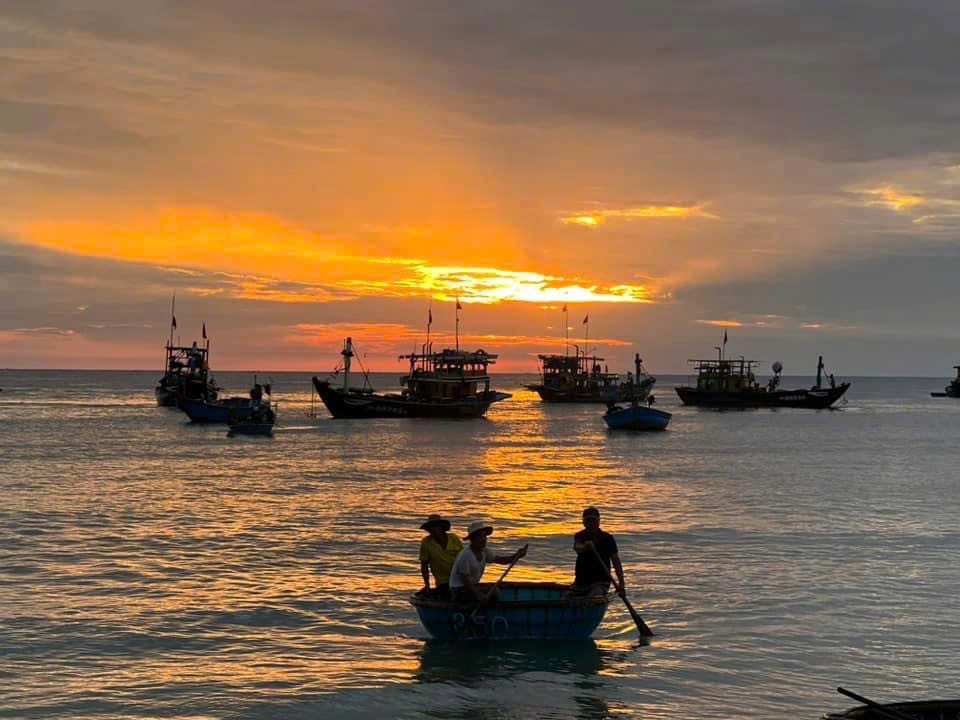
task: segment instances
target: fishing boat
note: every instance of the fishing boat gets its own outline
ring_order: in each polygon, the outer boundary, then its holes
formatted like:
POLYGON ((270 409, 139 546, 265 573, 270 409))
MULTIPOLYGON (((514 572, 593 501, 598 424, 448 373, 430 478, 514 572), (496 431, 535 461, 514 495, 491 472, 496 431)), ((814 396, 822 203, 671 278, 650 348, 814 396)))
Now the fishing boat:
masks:
POLYGON ((194 341, 190 346, 174 345, 174 332, 177 328, 174 297, 171 309, 171 321, 169 337, 165 347, 165 355, 164 372, 155 389, 155 395, 158 406, 171 407, 178 407, 184 399, 211 401, 217 398, 219 389, 209 370, 209 343, 204 322, 202 329, 203 346, 194 341))
POLYGON ((690 360, 697 372, 696 386, 677 386, 675 390, 685 405, 725 408, 750 408, 773 407, 827 409, 840 399, 850 386, 849 381, 837 384, 832 374, 828 375, 828 386, 823 385, 824 358, 820 355, 817 368, 816 383, 809 389, 786 390, 780 388, 782 364, 778 361, 773 364, 774 375, 764 387, 759 384, 753 370, 760 362, 741 358, 734 360, 720 358, 716 360, 690 360))
MULTIPOLYGON (((611 598, 610 594, 584 596, 571 594, 569 585, 550 582, 501 582, 498 600, 487 607, 478 609, 473 605, 458 604, 450 600, 415 594, 411 595, 409 601, 416 609, 423 626, 432 637, 439 640, 470 639, 579 639, 589 637, 601 622, 611 598)), ((480 592, 487 592, 492 585, 480 583, 480 592)))
POLYGON ((341 352, 342 364, 333 374, 343 373, 343 385, 336 388, 330 380, 321 380, 315 375, 312 380, 314 388, 333 418, 385 418, 408 417, 447 418, 475 418, 484 416, 491 404, 509 398, 510 394, 490 389, 491 378, 488 373, 488 366, 495 363, 497 355, 488 353, 481 349, 470 352, 452 348, 433 353, 425 343, 422 352, 400 356, 401 360, 409 360, 409 372, 399 380, 403 389, 400 393, 376 393, 370 385, 368 372, 364 371, 364 381, 361 387, 351 387, 351 365, 355 355, 352 339, 348 337, 341 352))
POLYGON ((957 374, 945 388, 945 392, 931 392, 931 396, 936 397, 943 397, 960 398, 960 365, 958 365, 953 367, 957 372, 957 374))
MULTIPOLYGON (((275 404, 269 399, 264 399, 262 392, 256 400, 252 399, 255 391, 251 390, 251 397, 252 404, 245 412, 231 411, 227 421, 230 435, 272 435, 277 416, 275 404)), ((270 385, 266 384, 262 386, 263 393, 269 396, 270 392, 270 385)), ((261 385, 255 385, 254 390, 261 388, 261 385)))
POLYGON ((270 396, 270 384, 261 385, 255 381, 248 396, 237 396, 208 401, 201 399, 182 398, 180 406, 193 423, 229 423, 231 419, 240 420, 251 414, 263 405, 269 408, 271 402, 269 398, 264 399, 264 395, 270 396))
POLYGON ((960 698, 950 700, 930 700, 856 706, 845 711, 837 713, 829 713, 822 716, 822 720, 895 720, 899 719, 914 720, 953 720, 960 717, 960 698))
POLYGON ((665 430, 673 414, 634 401, 629 405, 625 407, 610 405, 603 417, 609 429, 616 430, 622 429, 627 430, 652 431, 665 430))
POLYGON ((527 389, 538 393, 544 403, 605 403, 627 401, 634 397, 645 398, 657 380, 644 370, 639 355, 634 356, 636 374, 628 373, 624 381, 618 373, 610 373, 603 367, 604 358, 593 355, 589 356, 574 345, 575 355, 537 355, 541 365, 541 378, 539 383, 526 385, 527 389))
POLYGON ((209 370, 209 343, 201 347, 195 342, 190 346, 178 346, 169 341, 165 347, 166 353, 165 371, 154 390, 158 406, 176 407, 186 400, 215 401, 220 390, 209 370))

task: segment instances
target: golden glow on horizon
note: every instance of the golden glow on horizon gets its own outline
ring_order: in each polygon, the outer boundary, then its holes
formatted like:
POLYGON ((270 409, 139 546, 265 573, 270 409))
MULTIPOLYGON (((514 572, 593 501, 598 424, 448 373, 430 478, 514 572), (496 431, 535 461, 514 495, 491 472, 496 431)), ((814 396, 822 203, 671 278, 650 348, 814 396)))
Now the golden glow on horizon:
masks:
POLYGON ((563 215, 559 219, 562 224, 575 225, 592 229, 599 227, 611 219, 627 221, 642 219, 684 219, 696 217, 714 219, 718 216, 705 212, 703 205, 647 205, 638 207, 615 209, 607 209, 563 215))
MULTIPOLYGON (((264 216, 223 214, 201 209, 170 209, 153 216, 141 216, 122 223, 72 222, 35 223, 22 229, 26 237, 36 244, 81 255, 154 264, 195 278, 188 291, 199 296, 220 295, 228 298, 289 303, 331 302, 372 296, 404 298, 431 295, 440 301, 482 304, 518 302, 539 304, 585 303, 651 303, 657 294, 647 285, 626 283, 606 284, 594 281, 491 266, 467 266, 434 265, 427 259, 408 257, 363 256, 347 238, 323 236, 264 216)), ((422 243, 417 239, 410 249, 422 250, 422 243)), ((490 256, 497 256, 496 247, 491 245, 490 256)))
MULTIPOLYGON (((296 325, 285 340, 299 344, 314 346, 328 346, 339 349, 344 339, 349 336, 364 350, 383 355, 390 355, 409 352, 411 343, 420 344, 426 341, 426 329, 399 323, 302 323, 296 325)), ((460 333, 460 347, 470 349, 482 348, 488 351, 493 351, 500 347, 520 347, 529 345, 532 352, 543 352, 552 349, 563 349, 566 341, 561 337, 534 335, 512 335, 460 333)), ((455 334, 447 331, 438 332, 434 327, 431 332, 431 341, 435 349, 454 346, 455 334)), ((613 338, 590 338, 591 345, 610 347, 629 347, 632 343, 613 338)), ((576 340, 571 338, 571 346, 576 340)))

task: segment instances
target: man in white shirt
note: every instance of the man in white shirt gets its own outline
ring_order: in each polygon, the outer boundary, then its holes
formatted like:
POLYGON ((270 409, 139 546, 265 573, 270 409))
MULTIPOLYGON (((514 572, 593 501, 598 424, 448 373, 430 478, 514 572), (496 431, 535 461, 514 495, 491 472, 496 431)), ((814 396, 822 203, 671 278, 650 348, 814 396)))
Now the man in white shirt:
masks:
POLYGON ((462 602, 476 602, 484 605, 493 599, 493 590, 486 594, 478 587, 487 563, 510 564, 525 556, 527 547, 521 548, 511 555, 496 555, 487 545, 487 537, 493 533, 493 526, 481 521, 475 521, 469 525, 467 532, 469 543, 458 555, 451 569, 449 585, 455 601, 462 602))

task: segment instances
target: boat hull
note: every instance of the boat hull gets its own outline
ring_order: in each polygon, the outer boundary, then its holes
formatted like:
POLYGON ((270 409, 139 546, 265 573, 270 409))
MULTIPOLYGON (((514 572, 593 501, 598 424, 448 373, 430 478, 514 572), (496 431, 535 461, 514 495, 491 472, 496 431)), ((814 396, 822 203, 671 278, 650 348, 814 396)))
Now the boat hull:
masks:
POLYGON ((745 390, 736 392, 718 391, 706 391, 687 386, 678 386, 674 388, 684 405, 720 408, 753 408, 776 407, 818 409, 828 408, 840 399, 849 387, 850 383, 843 383, 833 388, 802 390, 745 390))
POLYGON ((475 606, 466 605, 414 595, 410 599, 428 633, 437 640, 495 639, 515 640, 544 639, 579 639, 589 637, 601 622, 610 600, 609 594, 583 597, 569 595, 570 586, 557 583, 529 582, 501 583, 498 602, 473 614, 475 606))
POLYGON ((510 394, 493 391, 482 392, 474 396, 458 400, 440 401, 429 401, 412 399, 399 395, 389 395, 357 391, 344 392, 341 388, 333 388, 328 381, 322 381, 314 376, 313 383, 323 403, 334 418, 368 419, 373 418, 443 418, 464 419, 477 418, 485 415, 491 404, 511 397, 510 394))
POLYGON ((632 407, 620 408, 607 412, 603 417, 608 427, 613 430, 659 431, 665 429, 672 417, 671 413, 648 407, 640 406, 632 407))
POLYGON ((241 420, 250 414, 252 409, 250 398, 242 397, 234 397, 212 402, 186 398, 181 400, 181 408, 194 423, 219 423, 226 424, 232 419, 241 420))
POLYGON ((960 698, 951 700, 934 700, 883 704, 876 708, 868 706, 858 706, 839 713, 830 713, 822 716, 822 720, 888 720, 892 715, 880 712, 880 708, 891 711, 916 720, 939 720, 960 717, 960 698))

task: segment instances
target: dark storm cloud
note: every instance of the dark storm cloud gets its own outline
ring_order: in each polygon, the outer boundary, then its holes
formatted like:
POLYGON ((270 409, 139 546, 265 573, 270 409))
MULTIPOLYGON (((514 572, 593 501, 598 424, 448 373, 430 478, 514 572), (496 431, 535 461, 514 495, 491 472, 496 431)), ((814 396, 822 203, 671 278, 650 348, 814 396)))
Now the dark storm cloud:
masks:
POLYGON ((544 125, 596 123, 649 131, 671 130, 706 137, 744 138, 809 150, 828 160, 865 160, 935 151, 960 151, 957 67, 960 53, 954 30, 960 22, 960 5, 953 2, 835 2, 831 0, 690 2, 488 2, 326 3, 288 0, 273 3, 201 0, 169 3, 21 3, 4 12, 60 29, 77 29, 113 40, 177 47, 202 56, 321 74, 375 73, 383 82, 401 82, 497 123, 544 125))

